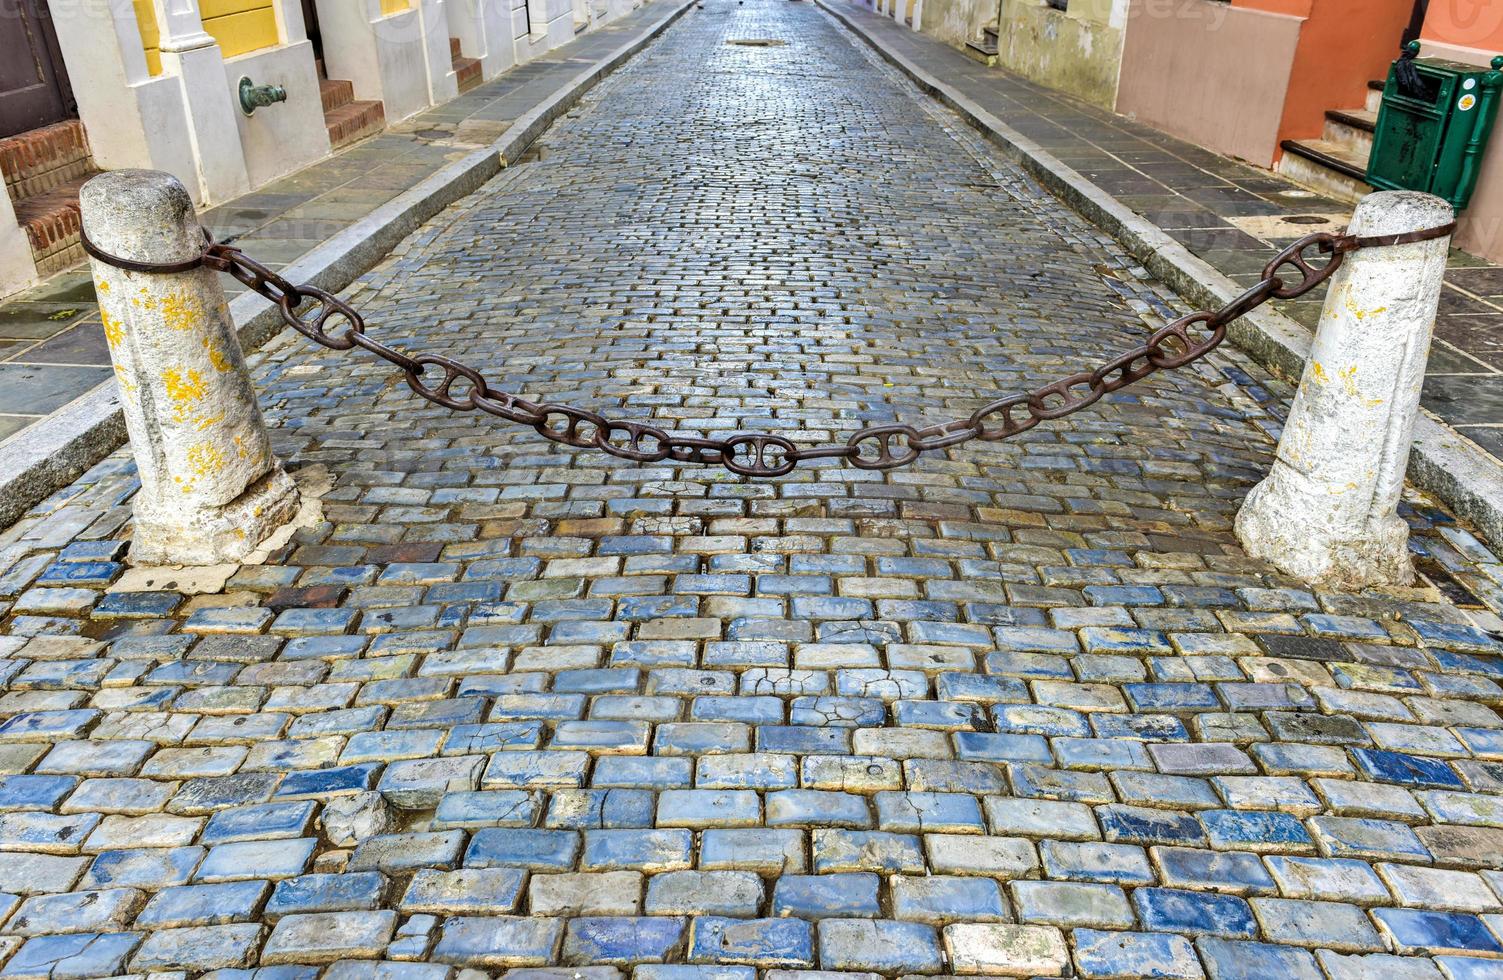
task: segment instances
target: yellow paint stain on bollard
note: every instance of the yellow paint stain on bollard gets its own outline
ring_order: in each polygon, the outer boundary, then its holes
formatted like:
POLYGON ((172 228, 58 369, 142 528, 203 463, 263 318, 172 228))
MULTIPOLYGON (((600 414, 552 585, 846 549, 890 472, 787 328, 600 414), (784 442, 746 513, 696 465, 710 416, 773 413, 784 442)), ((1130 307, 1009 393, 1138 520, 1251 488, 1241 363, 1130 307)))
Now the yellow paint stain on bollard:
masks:
POLYGON ((191 471, 198 477, 205 477, 221 472, 226 462, 222 452, 214 443, 206 441, 195 444, 188 449, 187 456, 191 471))
POLYGON ((1311 361, 1311 373, 1315 380, 1323 384, 1327 382, 1328 378, 1323 366, 1319 361, 1311 361))
POLYGON ((180 289, 161 298, 161 314, 167 327, 175 331, 187 331, 194 326, 199 317, 200 307, 186 289, 180 289))
POLYGON ((1343 301, 1347 312, 1359 322, 1364 320, 1369 316, 1375 316, 1386 312, 1389 307, 1383 306, 1368 310, 1364 310, 1353 301, 1351 291, 1348 290, 1343 301))
POLYGON ((125 329, 124 324, 101 309, 100 313, 103 329, 108 345, 112 348, 116 346, 123 340, 125 329))
POLYGON ((1357 366, 1354 364, 1339 372, 1346 394, 1352 397, 1360 397, 1356 382, 1357 366))
POLYGON ((149 311, 157 312, 162 316, 164 325, 171 330, 181 332, 193 329, 201 313, 201 308, 187 289, 180 289, 159 298, 147 295, 143 288, 144 299, 132 302, 149 311))
POLYGON ((124 369, 121 365, 116 364, 112 365, 117 381, 117 385, 123 396, 133 399, 137 391, 137 385, 130 381, 124 369))
POLYGON ((200 372, 191 368, 184 369, 170 368, 164 372, 162 378, 168 399, 172 405, 174 422, 183 423, 194 417, 194 407, 207 393, 205 382, 200 372))
POLYGON ((233 369, 234 365, 226 354, 218 346, 213 344, 207 336, 203 341, 209 360, 217 372, 224 373, 233 369))
POLYGON ((164 372, 163 379, 169 397, 176 403, 185 403, 198 400, 204 396, 206 392, 202 376, 197 370, 190 368, 183 370, 169 368, 164 372))

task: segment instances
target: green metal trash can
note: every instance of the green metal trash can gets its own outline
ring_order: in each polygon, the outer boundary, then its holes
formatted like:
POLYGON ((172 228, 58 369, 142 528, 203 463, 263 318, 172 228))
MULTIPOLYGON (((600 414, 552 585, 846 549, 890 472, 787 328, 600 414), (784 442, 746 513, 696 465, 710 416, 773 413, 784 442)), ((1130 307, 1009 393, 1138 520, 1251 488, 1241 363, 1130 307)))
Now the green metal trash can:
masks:
MULTIPOLYGON (((1493 58, 1491 70, 1440 59, 1399 59, 1389 73, 1376 126, 1366 181, 1378 190, 1417 190, 1432 193, 1450 202, 1458 212, 1467 206, 1475 189, 1482 156, 1491 134, 1503 81, 1503 56, 1493 58), (1402 85, 1399 65, 1409 60, 1419 84, 1402 85)), ((1419 44, 1411 41, 1410 50, 1417 53, 1419 44)))

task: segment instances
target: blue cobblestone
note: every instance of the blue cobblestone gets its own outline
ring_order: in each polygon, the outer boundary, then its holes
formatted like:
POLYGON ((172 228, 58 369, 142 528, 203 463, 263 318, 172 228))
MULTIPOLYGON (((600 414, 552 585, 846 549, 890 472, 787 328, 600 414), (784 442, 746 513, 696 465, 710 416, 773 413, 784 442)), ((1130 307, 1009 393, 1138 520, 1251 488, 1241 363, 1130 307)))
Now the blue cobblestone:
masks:
POLYGON ((1226 938, 1254 938, 1258 932, 1252 913, 1246 902, 1233 896, 1160 888, 1139 888, 1132 893, 1132 900, 1143 926, 1149 930, 1211 935, 1226 938))

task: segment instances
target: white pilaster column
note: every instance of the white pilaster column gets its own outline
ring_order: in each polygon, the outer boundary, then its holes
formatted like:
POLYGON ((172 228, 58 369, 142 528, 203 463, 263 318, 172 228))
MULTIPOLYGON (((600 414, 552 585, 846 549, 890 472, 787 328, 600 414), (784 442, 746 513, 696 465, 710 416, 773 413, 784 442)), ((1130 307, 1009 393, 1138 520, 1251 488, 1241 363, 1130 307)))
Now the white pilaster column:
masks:
MULTIPOLYGON (((1306 582, 1344 588, 1410 583, 1414 575, 1408 551, 1408 526, 1397 514, 1447 257, 1449 237, 1411 244, 1368 248, 1350 254, 1331 282, 1322 317, 1269 476, 1252 490, 1236 518, 1236 532, 1247 552, 1306 582)), ((1443 226, 1454 218, 1451 207, 1439 198, 1413 191, 1370 194, 1358 207, 1348 232, 1358 236, 1398 235, 1443 226)))
POLYGON ((37 273, 28 235, 19 225, 8 193, 0 188, 0 297, 17 292, 36 281, 37 273))
POLYGON ((160 32, 160 48, 164 73, 177 78, 186 111, 188 134, 192 147, 203 202, 216 203, 250 191, 250 181, 245 164, 236 114, 240 111, 226 81, 223 55, 215 39, 203 30, 198 0, 153 0, 160 32))
POLYGON ((445 0, 413 0, 420 20, 424 55, 427 69, 429 101, 431 105, 440 105, 458 96, 457 78, 453 67, 448 16, 445 7, 445 0))

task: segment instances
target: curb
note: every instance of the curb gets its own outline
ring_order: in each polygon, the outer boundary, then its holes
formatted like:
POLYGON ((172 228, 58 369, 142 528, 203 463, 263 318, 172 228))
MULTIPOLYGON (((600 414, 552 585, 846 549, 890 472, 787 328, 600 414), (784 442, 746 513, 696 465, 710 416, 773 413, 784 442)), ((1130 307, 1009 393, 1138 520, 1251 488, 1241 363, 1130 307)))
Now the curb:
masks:
MULTIPOLYGON (((954 111, 1053 194, 1114 239, 1156 277, 1168 284, 1192 305, 1215 308, 1230 301, 1244 292, 1236 283, 1037 144, 867 31, 862 23, 829 0, 813 0, 819 8, 848 29, 912 81, 922 91, 954 111)), ((1444 502, 1457 515, 1474 525, 1491 544, 1503 544, 1503 465, 1423 408, 1416 418, 1407 478, 1412 485, 1444 502)), ((1228 330, 1231 341, 1274 375, 1297 384, 1312 345, 1312 334, 1299 323, 1272 310, 1259 309, 1235 321, 1228 330)))
MULTIPOLYGON (((550 125, 602 79, 647 46, 698 1, 681 0, 670 11, 647 26, 643 32, 576 75, 550 97, 515 120, 496 143, 449 164, 306 253, 280 271, 281 276, 334 292, 344 288, 384 258, 397 244, 446 207, 471 194, 519 158, 550 125)), ((0 444, 0 530, 11 526, 35 505, 65 487, 128 440, 114 385, 106 381, 0 444)), ((229 309, 243 348, 248 352, 259 348, 284 327, 277 308, 256 294, 244 293, 230 302, 229 309)))

